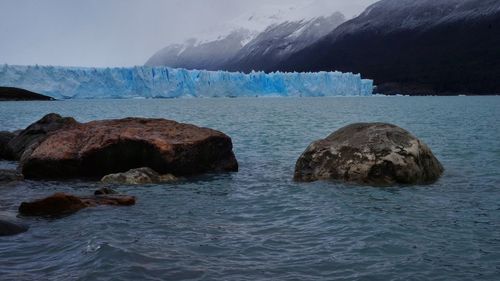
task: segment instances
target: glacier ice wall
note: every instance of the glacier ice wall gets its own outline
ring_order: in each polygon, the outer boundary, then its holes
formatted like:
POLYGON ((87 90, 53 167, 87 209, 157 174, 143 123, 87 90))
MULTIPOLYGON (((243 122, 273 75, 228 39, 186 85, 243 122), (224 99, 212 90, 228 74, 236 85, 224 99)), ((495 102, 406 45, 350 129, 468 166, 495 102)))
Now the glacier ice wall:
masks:
POLYGON ((304 73, 274 73, 254 72, 247 74, 236 72, 191 70, 162 67, 101 68, 58 67, 48 66, 22 66, 2 65, 0 69, 0 86, 8 86, 22 88, 50 96, 57 99, 128 98, 161 98, 194 97, 297 96, 368 96, 372 94, 373 80, 362 79, 359 74, 332 72, 304 73))

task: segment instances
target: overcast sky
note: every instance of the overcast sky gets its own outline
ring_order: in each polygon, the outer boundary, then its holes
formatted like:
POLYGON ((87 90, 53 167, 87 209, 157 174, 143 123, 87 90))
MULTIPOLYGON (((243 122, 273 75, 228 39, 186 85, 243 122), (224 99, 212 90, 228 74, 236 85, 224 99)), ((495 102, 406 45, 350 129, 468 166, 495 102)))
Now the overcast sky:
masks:
POLYGON ((225 24, 246 13, 268 7, 299 5, 304 2, 314 1, 327 3, 332 12, 339 11, 351 19, 377 0, 0 0, 0 63, 26 65, 30 64, 76 66, 123 66, 142 65, 153 53, 169 44, 180 42, 207 31, 217 31, 225 24))

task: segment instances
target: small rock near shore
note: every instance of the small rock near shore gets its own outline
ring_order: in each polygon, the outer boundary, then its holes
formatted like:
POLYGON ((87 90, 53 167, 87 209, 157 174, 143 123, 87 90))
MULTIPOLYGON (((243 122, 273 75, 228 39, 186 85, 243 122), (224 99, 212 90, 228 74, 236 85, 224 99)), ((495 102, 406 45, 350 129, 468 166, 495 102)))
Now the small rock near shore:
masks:
POLYGON ((8 170, 0 169, 0 183, 10 182, 19 181, 24 179, 23 175, 14 170, 8 170))
POLYGON ((79 198, 88 206, 86 207, 93 207, 101 205, 122 206, 130 206, 135 205, 136 201, 136 200, 134 196, 122 195, 115 194, 117 195, 104 195, 85 197, 83 197, 79 198))
POLYGON ((147 167, 142 167, 144 168, 132 169, 123 173, 112 174, 105 176, 100 181, 104 183, 115 184, 129 184, 131 185, 148 184, 176 181, 178 179, 174 176, 169 174, 163 175, 158 174, 157 172, 147 167))
POLYGON ((0 216, 0 236, 10 236, 19 234, 28 231, 29 227, 12 219, 6 218, 0 216))
POLYGON ((19 210, 20 214, 27 216, 58 216, 71 214, 88 207, 93 207, 101 205, 128 206, 135 204, 135 197, 123 195, 107 195, 99 196, 79 197, 63 193, 57 193, 49 197, 31 202, 24 202, 20 205, 19 210))
POLYGON ((101 188, 95 191, 94 194, 95 195, 105 195, 116 194, 118 193, 114 190, 110 188, 108 188, 104 187, 106 188, 101 188))
POLYGON ((15 158, 12 149, 9 145, 9 143, 16 135, 15 133, 11 132, 4 131, 0 131, 0 160, 4 159, 7 160, 12 160, 15 158))
POLYGON ((87 207, 85 203, 79 198, 75 196, 63 193, 57 193, 53 195, 43 199, 38 200, 31 202, 22 202, 19 208, 19 212, 23 215, 28 216, 54 216, 70 214, 74 213, 82 209, 87 207))

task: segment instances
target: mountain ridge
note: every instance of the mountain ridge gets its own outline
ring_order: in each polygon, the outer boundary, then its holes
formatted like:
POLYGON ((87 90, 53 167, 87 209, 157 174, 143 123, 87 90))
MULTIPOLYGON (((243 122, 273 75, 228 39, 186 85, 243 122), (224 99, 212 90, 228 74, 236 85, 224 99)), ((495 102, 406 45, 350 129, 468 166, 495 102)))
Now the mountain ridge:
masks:
POLYGON ((249 72, 254 68, 258 68, 262 62, 266 62, 269 66, 277 63, 279 59, 285 59, 289 54, 305 47, 330 32, 345 20, 344 15, 336 11, 337 4, 329 0, 303 0, 277 4, 269 3, 257 7, 253 10, 249 10, 228 21, 219 23, 214 26, 207 27, 205 31, 180 44, 172 44, 160 50, 147 60, 145 66, 167 66, 181 68, 205 70, 228 70, 237 71, 241 67, 245 67, 245 72, 249 72))
POLYGON ((348 21, 340 14, 334 14, 329 17, 324 16, 272 24, 260 33, 254 33, 246 44, 240 43, 233 49, 218 56, 205 51, 204 55, 213 59, 216 63, 209 64, 202 58, 196 59, 197 65, 182 62, 175 67, 248 72, 255 71, 272 72, 276 71, 293 72, 337 71, 359 73, 365 77, 374 80, 380 93, 393 94, 427 95, 462 94, 500 94, 500 83, 497 78, 500 73, 500 0, 382 0, 371 5, 358 16, 348 21), (315 30, 316 25, 330 27, 315 30))
POLYGON ((218 70, 242 48, 245 41, 251 36, 251 31, 244 29, 239 29, 232 32, 226 36, 213 41, 199 43, 194 39, 187 40, 184 44, 173 44, 166 47, 156 53, 146 62, 145 66, 162 66, 164 65, 175 68, 218 70))
POLYGON ((327 17, 322 16, 310 19, 291 22, 287 21, 280 24, 272 25, 247 44, 233 57, 229 60, 229 64, 223 66, 225 70, 249 72, 253 70, 260 70, 277 63, 281 60, 286 60, 288 57, 312 44, 332 31, 343 22, 345 21, 344 15, 338 12, 336 12, 327 17))
POLYGON ((268 71, 280 70, 285 71, 321 71, 333 69, 361 73, 366 77, 374 80, 379 92, 390 94, 487 94, 500 93, 500 84, 496 78, 500 73, 500 55, 497 51, 500 47, 500 2, 491 0, 444 0, 403 1, 383 0, 372 5, 358 17, 344 23, 328 35, 305 49, 298 52, 288 59, 263 70, 268 71), (419 21, 408 24, 414 15, 418 15, 419 21))

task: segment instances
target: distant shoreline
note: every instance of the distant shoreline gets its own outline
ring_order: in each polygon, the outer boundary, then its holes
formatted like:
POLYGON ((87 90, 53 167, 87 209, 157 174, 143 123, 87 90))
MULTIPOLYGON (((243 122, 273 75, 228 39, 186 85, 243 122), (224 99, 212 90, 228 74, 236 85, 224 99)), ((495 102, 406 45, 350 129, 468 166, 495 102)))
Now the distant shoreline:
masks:
POLYGON ((0 101, 51 101, 55 100, 54 98, 40 94, 29 91, 24 89, 12 87, 0 87, 0 101))
MULTIPOLYGON (((162 100, 171 99, 185 99, 182 97, 161 97, 139 98, 77 98, 57 99, 41 94, 36 93, 25 89, 13 87, 4 87, 0 86, 0 102, 13 101, 55 101, 84 100, 149 100, 155 99, 157 100, 164 99, 162 100)), ((305 98, 309 97, 314 98, 334 98, 341 97, 339 98, 352 97, 457 97, 464 96, 462 97, 473 96, 500 96, 500 94, 482 94, 460 93, 420 93, 400 94, 395 91, 390 93, 380 93, 375 92, 372 96, 258 96, 254 97, 242 96, 244 97, 232 96, 206 97, 196 97, 205 99, 210 98, 271 98, 305 98)))
POLYGON ((417 94, 411 93, 413 94, 373 94, 373 96, 386 96, 391 97, 396 96, 417 97, 463 97, 472 96, 479 97, 496 96, 500 96, 500 94, 478 94, 470 93, 464 94, 450 93, 446 93, 442 94, 438 93, 421 94, 417 94))
MULTIPOLYGON (((38 96, 18 97, 4 96, 1 92, 5 87, 0 87, 0 103, 1 102, 30 101, 83 101, 102 100, 102 101, 111 100, 119 101, 134 100, 138 101, 145 100, 178 100, 201 99, 239 99, 243 98, 252 99, 283 99, 296 98, 300 99, 305 98, 377 98, 381 98, 385 97, 389 98, 400 97, 498 97, 500 94, 481 95, 475 94, 445 94, 447 95, 439 94, 383 94, 377 93, 370 96, 265 96, 249 97, 251 96, 237 97, 224 96, 216 97, 197 97, 193 98, 183 97, 165 97, 143 98, 79 98, 57 99, 33 93, 38 96)), ((25 90, 23 91, 30 92, 25 90)))

